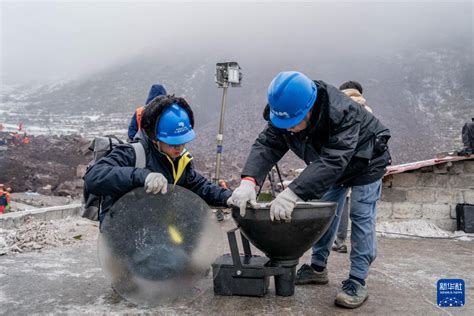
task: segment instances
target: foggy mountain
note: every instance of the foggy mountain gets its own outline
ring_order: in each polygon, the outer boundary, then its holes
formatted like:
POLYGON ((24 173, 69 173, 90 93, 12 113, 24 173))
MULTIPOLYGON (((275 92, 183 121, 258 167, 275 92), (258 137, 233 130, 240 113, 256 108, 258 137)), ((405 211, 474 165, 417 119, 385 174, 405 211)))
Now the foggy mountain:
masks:
MULTIPOLYGON (((238 173, 254 140, 265 124, 261 114, 266 101, 266 90, 271 79, 281 70, 299 70, 311 77, 338 86, 346 80, 356 80, 362 83, 365 96, 377 117, 393 132, 390 145, 395 164, 432 158, 437 152, 461 148, 460 132, 463 124, 473 116, 473 70, 472 58, 467 50, 443 48, 427 50, 411 50, 399 55, 355 59, 346 64, 343 60, 336 64, 318 64, 309 60, 275 63, 270 63, 264 60, 239 60, 244 75, 242 87, 229 89, 225 120, 224 157, 224 172, 238 173)), ((217 132, 222 91, 214 82, 214 70, 216 59, 197 60, 185 59, 181 62, 172 62, 150 57, 141 57, 88 77, 59 84, 36 87, 23 86, 12 88, 2 94, 2 107, 8 117, 5 121, 13 123, 23 121, 27 130, 34 130, 34 126, 51 126, 55 130, 51 133, 80 133, 88 137, 108 133, 113 133, 123 137, 133 110, 144 102, 150 85, 159 82, 165 85, 168 93, 185 97, 195 110, 197 138, 191 145, 191 150, 201 163, 200 170, 212 169, 215 155, 215 136, 217 132)), ((283 165, 289 168, 302 167, 302 163, 289 157, 283 165)))
MULTIPOLYGON (((169 93, 185 97, 195 111, 197 138, 190 146, 201 171, 212 172, 215 158, 215 143, 222 92, 214 82, 215 62, 238 61, 243 71, 242 87, 229 89, 225 121, 223 176, 237 175, 255 138, 265 125, 262 115, 268 84, 279 71, 299 70, 310 77, 338 86, 348 80, 357 80, 364 86, 364 95, 375 114, 393 133, 389 144, 395 164, 431 158, 438 152, 461 148, 461 128, 474 114, 473 99, 474 83, 472 15, 472 1, 367 1, 257 2, 190 2, 183 3, 161 2, 23 2, 13 1, 2 4, 2 65, 0 75, 0 121, 9 132, 15 130, 19 122, 23 122, 25 130, 31 134, 80 134, 89 138, 99 135, 113 134, 125 138, 127 126, 134 110, 145 101, 150 85, 158 82, 165 85, 169 93)), ((285 171, 303 166, 301 162, 290 155, 281 164, 285 171)))

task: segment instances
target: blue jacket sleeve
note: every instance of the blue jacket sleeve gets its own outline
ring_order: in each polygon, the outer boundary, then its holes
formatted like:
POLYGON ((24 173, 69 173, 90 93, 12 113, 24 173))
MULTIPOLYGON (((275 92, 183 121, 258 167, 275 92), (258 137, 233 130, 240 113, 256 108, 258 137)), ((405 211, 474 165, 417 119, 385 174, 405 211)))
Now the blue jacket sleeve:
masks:
POLYGON ((227 202, 228 198, 232 195, 232 191, 223 188, 215 184, 208 180, 196 171, 192 166, 189 169, 186 174, 186 181, 183 186, 188 189, 192 191, 198 195, 208 204, 212 206, 221 206, 228 207, 227 202))
POLYGON ((128 138, 132 141, 138 131, 138 127, 136 115, 136 113, 135 111, 131 119, 128 130, 128 138))
POLYGON ((91 193, 98 196, 106 196, 119 197, 135 188, 144 186, 146 176, 150 173, 150 170, 139 168, 135 168, 135 156, 134 149, 129 146, 118 146, 112 150, 110 154, 102 158, 88 170, 84 177, 86 189, 91 193))

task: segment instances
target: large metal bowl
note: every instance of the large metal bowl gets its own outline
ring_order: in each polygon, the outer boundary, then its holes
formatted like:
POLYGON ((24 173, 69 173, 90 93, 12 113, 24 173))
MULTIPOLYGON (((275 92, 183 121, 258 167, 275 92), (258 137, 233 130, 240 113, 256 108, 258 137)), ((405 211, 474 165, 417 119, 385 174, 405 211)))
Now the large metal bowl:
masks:
POLYGON ((239 207, 234 207, 232 211, 232 216, 244 235, 252 244, 263 252, 274 262, 285 263, 291 263, 298 260, 314 243, 318 241, 327 230, 335 215, 337 203, 333 202, 303 202, 297 204, 292 214, 292 218, 290 222, 282 221, 271 221, 270 216, 270 208, 268 204, 260 204, 259 208, 248 207, 244 217, 240 216, 239 207))

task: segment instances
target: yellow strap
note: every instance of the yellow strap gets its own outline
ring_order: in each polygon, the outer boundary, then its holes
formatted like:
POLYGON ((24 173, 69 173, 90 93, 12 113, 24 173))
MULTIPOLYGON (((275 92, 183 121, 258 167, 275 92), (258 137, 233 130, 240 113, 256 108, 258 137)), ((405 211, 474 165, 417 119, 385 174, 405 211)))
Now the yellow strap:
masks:
POLYGON ((185 151, 178 159, 179 159, 177 171, 176 172, 175 166, 172 159, 167 155, 165 155, 170 162, 172 167, 173 172, 174 186, 183 174, 186 167, 193 158, 185 149, 185 151))

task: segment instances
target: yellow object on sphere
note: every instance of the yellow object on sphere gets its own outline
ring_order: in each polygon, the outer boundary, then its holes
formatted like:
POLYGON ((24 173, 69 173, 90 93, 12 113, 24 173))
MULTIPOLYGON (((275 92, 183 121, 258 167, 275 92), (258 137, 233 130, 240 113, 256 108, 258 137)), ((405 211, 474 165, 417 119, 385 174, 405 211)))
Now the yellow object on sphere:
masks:
POLYGON ((168 227, 168 231, 171 241, 176 244, 180 244, 183 242, 183 238, 181 234, 177 228, 173 225, 169 225, 168 227))

